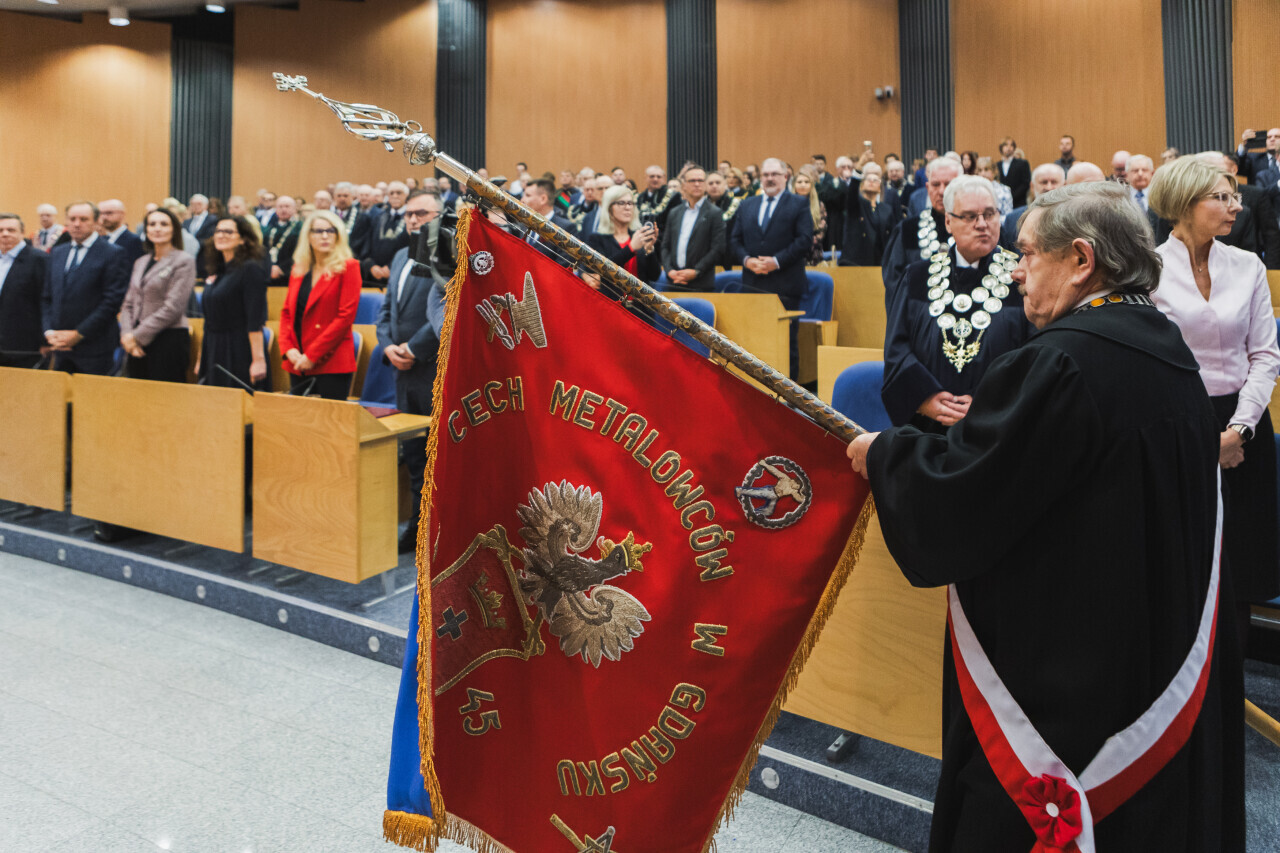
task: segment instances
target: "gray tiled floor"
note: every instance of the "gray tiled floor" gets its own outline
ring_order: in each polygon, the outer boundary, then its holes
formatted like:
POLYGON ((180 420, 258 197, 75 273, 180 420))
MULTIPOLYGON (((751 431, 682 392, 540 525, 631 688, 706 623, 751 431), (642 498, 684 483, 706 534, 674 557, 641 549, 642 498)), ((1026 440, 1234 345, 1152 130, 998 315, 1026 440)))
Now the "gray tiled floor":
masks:
MULTIPOLYGON (((198 853, 354 853, 393 850, 380 838, 388 741, 399 675, 396 669, 193 604, 30 559, 0 555, 0 852, 130 853, 164 850, 198 853)), ((717 837, 720 853, 881 852, 896 849, 748 793, 733 819, 717 837)), ((447 843, 440 850, 459 853, 464 849, 447 843)))

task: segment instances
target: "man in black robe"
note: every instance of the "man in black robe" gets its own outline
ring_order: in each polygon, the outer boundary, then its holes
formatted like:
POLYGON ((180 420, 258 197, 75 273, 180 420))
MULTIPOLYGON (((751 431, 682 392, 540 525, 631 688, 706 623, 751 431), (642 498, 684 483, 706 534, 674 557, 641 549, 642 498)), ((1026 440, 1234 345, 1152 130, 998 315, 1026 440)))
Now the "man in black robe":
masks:
POLYGON ((909 216, 894 228, 884 249, 881 266, 886 293, 886 309, 891 305, 893 293, 910 263, 923 258, 927 258, 944 248, 948 240, 943 203, 943 196, 947 186, 964 171, 958 162, 946 157, 935 157, 926 168, 926 186, 930 206, 918 216, 909 216))
POLYGON ((954 235, 954 246, 943 245, 930 258, 910 263, 889 304, 884 348, 885 366, 881 396, 893 425, 911 423, 924 431, 941 432, 963 418, 969 407, 972 394, 991 363, 1004 354, 1022 345, 1032 330, 1023 312, 1022 298, 1011 279, 1016 256, 997 247, 1000 219, 991 182, 977 176, 962 176, 951 181, 943 197, 947 229, 954 235))
POLYGON ((931 851, 1024 851, 1063 848, 1132 853, 1220 853, 1244 851, 1242 672, 1232 620, 1214 620, 1217 598, 1231 602, 1230 574, 1215 571, 1220 526, 1217 425, 1196 364, 1180 333, 1145 296, 1158 284, 1160 267, 1145 218, 1119 185, 1082 183, 1037 197, 1020 229, 1021 260, 1015 275, 1037 335, 990 366, 964 419, 945 435, 928 435, 908 426, 858 437, 848 447, 854 469, 868 474, 888 547, 909 580, 920 587, 949 584, 950 634, 945 660, 943 765, 933 815, 931 851), (990 684, 992 673, 1007 693, 986 702, 975 698, 973 684, 990 684), (1013 707, 1028 725, 994 730, 988 713, 1007 716, 1013 707), (1185 730, 1146 715, 1180 710, 1192 721, 1185 730), (1099 789, 1102 782, 1134 773, 1132 784, 1120 794, 1099 789), (1118 760, 1101 769, 1094 756, 1118 751, 1118 760), (1002 740, 1030 749, 1002 754, 1002 740), (1148 734, 1156 743, 1142 760, 1148 734))

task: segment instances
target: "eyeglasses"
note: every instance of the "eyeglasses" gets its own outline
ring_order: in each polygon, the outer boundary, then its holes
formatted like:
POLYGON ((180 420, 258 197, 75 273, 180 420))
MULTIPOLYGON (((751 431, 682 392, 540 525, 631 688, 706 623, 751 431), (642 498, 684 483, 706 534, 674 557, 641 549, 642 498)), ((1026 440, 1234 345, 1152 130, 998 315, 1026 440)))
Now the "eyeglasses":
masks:
POLYGON ((1242 206, 1243 197, 1241 193, 1235 193, 1217 192, 1215 193, 1209 193, 1202 197, 1205 199, 1213 199, 1227 206, 1232 202, 1242 206))
POLYGON ((430 218, 438 213, 438 211, 430 210, 406 210, 404 214, 405 218, 430 218))
POLYGON ((970 226, 980 219, 990 222, 997 222, 999 218, 999 211, 989 209, 980 213, 971 212, 959 213, 949 213, 946 215, 959 220, 970 226))
POLYGON ((619 207, 635 207, 635 201, 615 201, 612 206, 619 207))
POLYGON ((310 234, 314 235, 331 236, 337 234, 337 230, 333 228, 316 228, 312 227, 310 234))
POLYGON ((237 229, 231 228, 233 229, 215 229, 214 234, 224 236, 237 236, 239 233, 237 229))

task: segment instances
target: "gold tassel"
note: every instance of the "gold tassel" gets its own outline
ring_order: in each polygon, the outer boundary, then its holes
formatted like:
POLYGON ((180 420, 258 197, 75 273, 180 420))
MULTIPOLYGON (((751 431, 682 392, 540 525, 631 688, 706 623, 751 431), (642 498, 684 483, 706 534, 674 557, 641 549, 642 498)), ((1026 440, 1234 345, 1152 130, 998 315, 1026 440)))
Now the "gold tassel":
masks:
POLYGON ((448 838, 471 849, 477 853, 515 853, 511 848, 503 844, 484 831, 468 821, 459 818, 455 815, 451 817, 446 834, 448 838))
POLYGON ((440 828, 437 822, 428 816, 398 811, 388 810, 384 812, 383 825, 384 839, 399 846, 406 847, 420 851, 434 851, 438 843, 440 828))
MULTIPOLYGON (((445 423, 443 404, 444 384, 462 287, 465 283, 469 259, 468 234, 473 211, 465 209, 459 218, 455 243, 456 261, 455 272, 447 287, 446 309, 440 337, 438 369, 433 388, 432 425, 428 435, 419 527, 416 546, 417 592, 419 600, 418 651, 417 663, 421 769, 426 791, 429 795, 434 818, 418 818, 431 821, 432 833, 425 849, 434 850, 436 841, 450 826, 434 764, 434 729, 431 648, 432 633, 429 629, 432 613, 428 533, 440 426, 445 423)), ((388 823, 384 818, 384 833, 388 823)))
POLYGON ((831 576, 767 715, 749 749, 703 848, 703 853, 712 853, 716 850, 715 833, 726 820, 731 817, 748 785, 751 772, 757 762, 760 749, 771 733, 779 718, 787 697, 798 681, 801 672, 837 602, 840 594, 860 556, 869 524, 875 513, 874 500, 869 493, 839 561, 831 576))

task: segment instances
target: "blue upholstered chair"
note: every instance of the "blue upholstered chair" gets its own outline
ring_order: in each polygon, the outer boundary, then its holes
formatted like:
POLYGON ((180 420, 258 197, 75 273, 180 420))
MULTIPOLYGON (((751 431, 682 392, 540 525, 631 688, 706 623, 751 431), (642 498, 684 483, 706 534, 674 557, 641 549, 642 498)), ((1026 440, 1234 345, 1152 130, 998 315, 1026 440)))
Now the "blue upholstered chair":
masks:
POLYGON ((832 320, 834 283, 832 276, 826 273, 812 270, 806 270, 807 288, 800 302, 800 309, 805 312, 801 320, 820 321, 828 321, 832 320))
POLYGON ((360 401, 361 405, 391 408, 396 407, 395 368, 383 359, 383 346, 377 345, 372 351, 364 381, 360 401))
MULTIPOLYGON (((712 302, 705 299, 693 297, 681 297, 671 300, 707 325, 714 327, 715 321, 715 308, 712 302)), ((656 328, 667 334, 671 334, 673 338, 688 347, 701 356, 709 357, 710 353, 709 348, 695 340, 685 332, 675 329, 673 325, 663 318, 657 317, 655 323, 656 328)))
POLYGON ((739 271, 726 271, 717 273, 715 276, 714 288, 716 292, 731 293, 738 293, 742 292, 742 273, 739 271))
POLYGON ((371 293, 367 294, 361 294, 354 321, 357 324, 377 324, 378 316, 383 304, 385 297, 383 293, 371 293))
POLYGON ((869 361, 852 365, 841 372, 834 385, 832 407, 849 417, 866 430, 874 432, 889 428, 892 424, 881 398, 884 367, 883 361, 869 361))

